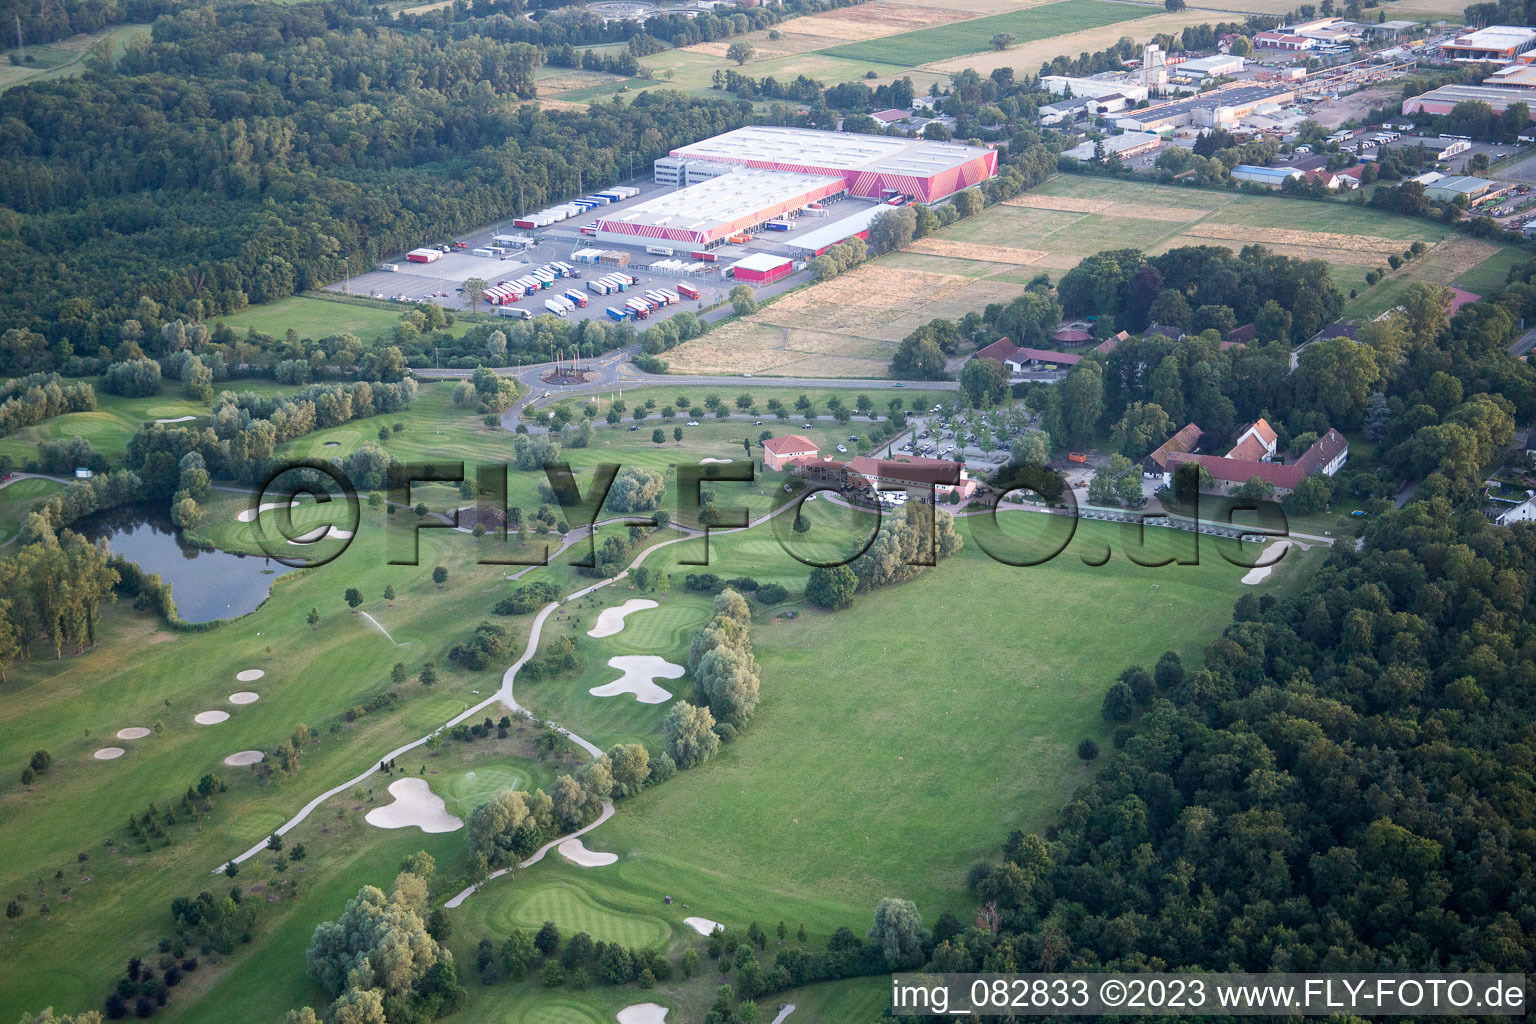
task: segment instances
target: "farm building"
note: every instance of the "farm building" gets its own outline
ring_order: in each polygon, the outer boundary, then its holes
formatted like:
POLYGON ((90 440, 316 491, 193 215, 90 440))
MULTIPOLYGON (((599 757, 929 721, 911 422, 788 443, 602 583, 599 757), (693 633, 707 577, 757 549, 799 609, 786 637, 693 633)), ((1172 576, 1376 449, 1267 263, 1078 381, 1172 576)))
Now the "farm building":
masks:
POLYGON ((970 497, 978 487, 976 481, 968 477, 964 464, 956 461, 931 459, 913 456, 901 456, 885 459, 859 455, 846 462, 808 456, 790 460, 789 467, 794 474, 812 482, 824 484, 845 491, 877 491, 911 488, 922 490, 932 489, 936 497, 946 498, 954 491, 962 500, 970 497))
POLYGON ((1527 27, 1505 26, 1491 26, 1458 36, 1441 44, 1438 49, 1445 58, 1456 61, 1490 61, 1506 63, 1514 61, 1518 55, 1532 49, 1536 44, 1536 29, 1527 27))
POLYGON ((1173 473, 1179 465, 1189 462, 1197 463, 1211 475, 1214 493, 1227 494, 1255 478, 1270 484, 1277 498, 1290 494, 1306 477, 1318 474, 1333 476, 1346 463, 1348 456, 1348 440, 1331 428, 1294 462, 1286 464, 1248 459, 1262 444, 1247 444, 1254 427, 1245 432, 1242 445, 1224 457, 1176 452, 1169 453, 1164 457, 1169 469, 1164 475, 1165 482, 1171 483, 1173 473))
POLYGON ((1248 427, 1239 437, 1228 453, 1226 458, 1252 462, 1269 461, 1277 450, 1278 436, 1266 420, 1261 418, 1248 427))
POLYGON ((1162 136, 1155 133, 1141 132, 1127 132, 1097 141, 1089 140, 1060 154, 1085 163, 1097 159, 1101 153, 1105 157, 1114 156, 1125 159, 1156 150, 1162 144, 1162 136))
POLYGON ((819 450, 815 442, 801 435, 792 434, 784 437, 770 438, 763 441, 764 461, 769 470, 783 470, 789 462, 798 458, 815 458, 819 450))
POLYGON ((793 262, 788 258, 765 253, 755 253, 733 264, 729 269, 731 274, 736 280, 746 283, 760 285, 773 283, 789 275, 793 270, 793 262))
POLYGON ((976 359, 989 359, 1001 364, 1011 377, 1018 377, 1031 370, 1043 370, 1072 366, 1081 361, 1082 356, 1070 353, 1015 346, 1005 337, 977 351, 971 358, 976 359))
POLYGON ((1172 465, 1169 457, 1175 454, 1186 455, 1198 453, 1204 433, 1195 423, 1189 423, 1178 431, 1145 458, 1142 462, 1143 474, 1148 477, 1164 476, 1171 471, 1172 465))
POLYGON ((1536 90, 1484 85, 1445 85, 1402 101, 1402 113, 1406 115, 1421 112, 1448 115, 1459 102, 1477 101, 1486 103, 1492 108, 1494 113, 1501 114, 1512 104, 1517 102, 1529 104, 1536 103, 1536 90))
POLYGON ((929 203, 996 176, 998 155, 992 150, 955 143, 763 125, 751 125, 671 151, 670 156, 685 161, 690 171, 696 162, 819 175, 841 179, 844 191, 853 196, 880 199, 890 190, 929 203))

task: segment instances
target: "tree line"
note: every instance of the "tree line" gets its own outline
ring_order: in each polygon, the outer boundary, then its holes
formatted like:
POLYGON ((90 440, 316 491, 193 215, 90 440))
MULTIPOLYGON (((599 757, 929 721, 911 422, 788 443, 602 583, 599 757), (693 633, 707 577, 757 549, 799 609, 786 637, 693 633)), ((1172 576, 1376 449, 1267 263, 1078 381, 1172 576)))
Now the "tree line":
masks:
POLYGON ((975 923, 938 943, 928 967, 944 971, 1119 970, 1376 971, 1423 967, 1461 971, 1525 971, 1536 953, 1536 934, 1526 913, 1520 837, 1533 816, 1526 767, 1531 755, 1532 653, 1524 641, 1536 532, 1526 525, 1502 530, 1438 497, 1372 518, 1361 549, 1337 544, 1324 568, 1293 596, 1243 596, 1224 635, 1208 644, 1199 670, 1167 654, 1152 671, 1133 667, 1106 695, 1105 716, 1117 724, 1115 754, 1042 835, 1010 834, 997 861, 978 862, 970 876, 979 907, 975 923))

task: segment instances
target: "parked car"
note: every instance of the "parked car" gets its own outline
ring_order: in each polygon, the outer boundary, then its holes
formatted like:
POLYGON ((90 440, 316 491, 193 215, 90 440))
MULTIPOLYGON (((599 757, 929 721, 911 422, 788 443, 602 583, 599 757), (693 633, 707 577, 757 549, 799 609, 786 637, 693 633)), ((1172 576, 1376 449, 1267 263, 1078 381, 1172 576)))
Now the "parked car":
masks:
POLYGON ((689 420, 686 425, 692 427, 700 426, 700 422, 696 420, 689 420))
POLYGON ((847 449, 845 445, 840 444, 836 446, 839 453, 846 453, 847 449))
POLYGON ((640 429, 638 425, 633 425, 628 428, 629 431, 634 432, 640 429))

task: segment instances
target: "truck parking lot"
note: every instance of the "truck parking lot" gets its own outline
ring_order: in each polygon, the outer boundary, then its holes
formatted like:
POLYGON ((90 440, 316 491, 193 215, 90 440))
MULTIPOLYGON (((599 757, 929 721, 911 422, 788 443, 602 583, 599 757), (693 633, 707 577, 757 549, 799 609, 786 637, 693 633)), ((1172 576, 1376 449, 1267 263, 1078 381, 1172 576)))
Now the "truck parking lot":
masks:
MULTIPOLYGON (((637 191, 637 195, 541 228, 515 227, 511 220, 448 239, 424 242, 423 249, 449 249, 428 262, 417 262, 405 254, 329 286, 326 290, 408 303, 431 302, 455 311, 472 309, 463 282, 477 277, 496 289, 554 263, 572 264, 578 276, 562 279, 554 286, 496 307, 481 301, 479 311, 514 317, 555 313, 544 305, 569 289, 580 290, 589 301, 558 314, 571 321, 614 322, 606 310, 611 306, 622 310, 626 301, 648 291, 663 290, 678 294, 682 301, 654 310, 639 328, 687 309, 699 313, 723 301, 735 282, 721 273, 735 261, 754 253, 799 257, 805 253, 793 247, 794 237, 867 212, 868 202, 828 203, 823 216, 792 219, 788 230, 769 231, 746 242, 717 247, 717 262, 705 273, 685 276, 647 270, 667 258, 663 253, 648 253, 644 247, 599 242, 579 230, 604 214, 616 212, 676 189, 641 178, 625 184, 637 191), (572 253, 585 247, 629 253, 629 265, 575 263, 572 253), (588 292, 587 282, 617 272, 635 279, 628 292, 605 295, 588 292), (493 247, 497 235, 530 235, 534 245, 496 257, 474 254, 493 247), (679 285, 691 286, 698 298, 681 295, 679 285)), ((754 286, 760 300, 809 281, 810 271, 802 269, 770 285, 754 286)))

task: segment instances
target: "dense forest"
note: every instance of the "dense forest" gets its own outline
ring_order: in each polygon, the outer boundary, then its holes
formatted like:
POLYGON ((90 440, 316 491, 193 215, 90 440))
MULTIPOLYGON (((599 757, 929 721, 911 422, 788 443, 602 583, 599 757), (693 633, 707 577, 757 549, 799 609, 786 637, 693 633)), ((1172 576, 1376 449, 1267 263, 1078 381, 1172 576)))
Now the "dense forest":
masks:
POLYGON ((543 52, 531 45, 476 36, 460 40, 383 26, 344 4, 246 5, 193 9, 157 20, 152 41, 128 50, 116 68, 0 93, 0 258, 10 271, 0 283, 0 328, 28 328, 46 337, 58 360, 117 344, 119 327, 144 297, 194 321, 326 283, 388 254, 621 178, 673 146, 740 126, 751 112, 743 106, 659 92, 588 112, 545 111, 524 103, 543 52))
MULTIPOLYGON (((933 952, 932 967, 944 970, 1155 970, 1181 967, 1257 971, 1531 970, 1536 964, 1536 901, 1533 897, 1536 649, 1532 627, 1536 529, 1502 529, 1437 497, 1372 520, 1361 551, 1337 544, 1326 567, 1295 597, 1244 596, 1226 633, 1206 647, 1203 668, 1189 671, 1170 653, 1151 671, 1137 666, 1124 675, 1141 720, 1120 733, 1123 749, 1070 804, 1045 836, 1011 835, 1001 862, 972 869, 984 926, 949 933, 933 952)), ((1106 714, 1121 718, 1127 705, 1106 700, 1106 714)))
MULTIPOLYGON (((978 863, 970 878, 981 907, 976 926, 936 928, 931 967, 944 970, 1159 969, 1177 967, 1259 971, 1485 970, 1526 972, 1536 965, 1535 877, 1536 659, 1536 528, 1496 528, 1476 508, 1482 468, 1502 457, 1514 422, 1535 412, 1532 371, 1502 347, 1536 295, 1527 266, 1504 291, 1445 316, 1444 293, 1430 285, 1356 348, 1382 376, 1367 387, 1385 473, 1422 478, 1413 502, 1400 511, 1383 502, 1356 546, 1336 544, 1324 568, 1294 596, 1243 596, 1224 635, 1205 647, 1202 669, 1187 669, 1172 651, 1151 669, 1133 665, 1112 685, 1103 705, 1120 750, 1044 836, 1009 835, 1000 864, 978 863)), ((1274 396, 1286 420, 1307 416, 1306 395, 1274 396)))

